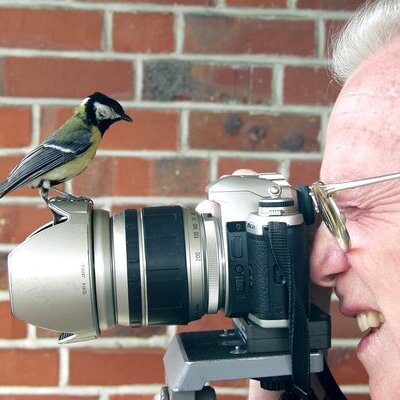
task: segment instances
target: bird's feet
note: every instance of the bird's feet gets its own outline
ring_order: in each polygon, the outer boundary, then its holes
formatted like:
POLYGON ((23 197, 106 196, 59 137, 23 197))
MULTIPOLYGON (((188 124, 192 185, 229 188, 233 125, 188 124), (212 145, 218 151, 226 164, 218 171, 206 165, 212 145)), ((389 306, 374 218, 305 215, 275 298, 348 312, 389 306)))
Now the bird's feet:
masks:
POLYGON ((78 196, 72 195, 72 194, 61 190, 57 188, 46 185, 43 184, 40 189, 40 194, 44 201, 48 204, 51 202, 54 202, 62 200, 73 201, 83 201, 88 203, 92 205, 93 207, 94 203, 93 200, 87 197, 83 196, 78 196), (52 190, 56 192, 62 196, 55 197, 49 197, 49 190, 52 190))
POLYGON ((44 186, 41 186, 39 191, 40 195, 44 201, 45 201, 47 205, 48 204, 50 200, 48 196, 49 189, 44 186))

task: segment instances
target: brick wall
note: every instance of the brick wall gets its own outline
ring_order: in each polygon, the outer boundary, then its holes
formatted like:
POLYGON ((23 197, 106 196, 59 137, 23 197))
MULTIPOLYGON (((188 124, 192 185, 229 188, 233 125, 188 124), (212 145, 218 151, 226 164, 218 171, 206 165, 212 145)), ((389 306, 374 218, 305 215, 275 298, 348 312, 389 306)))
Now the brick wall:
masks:
MULTIPOLYGON (((293 184, 317 179, 329 110, 338 92, 327 71, 326 45, 330 31, 343 23, 362 0, 128 0, 1 0, 0 7, 0 173, 2 179, 22 156, 65 120, 79 100, 98 89, 120 100, 134 119, 134 125, 118 123, 107 133, 93 165, 66 187, 76 193, 95 197, 96 206, 116 211, 129 206, 179 203, 192 206, 203 198, 205 185, 219 176, 243 167, 264 171, 277 170, 287 175, 293 184)), ((27 234, 51 218, 36 190, 22 189, 0 200, 0 261, 0 400, 139 400, 152 398, 163 381, 162 356, 175 327, 142 328, 138 329, 116 328, 97 341, 74 346, 58 347, 55 335, 25 324, 10 315, 7 290, 6 256, 27 234)), ((341 316, 333 303, 334 348, 330 357, 334 372, 351 400, 367 400, 367 377, 356 358, 355 349, 359 334, 354 322, 341 316)), ((216 384, 221 399, 243 399, 247 392, 246 380, 216 384)), ((230 323, 220 315, 205 318, 185 329, 222 328, 230 323)))

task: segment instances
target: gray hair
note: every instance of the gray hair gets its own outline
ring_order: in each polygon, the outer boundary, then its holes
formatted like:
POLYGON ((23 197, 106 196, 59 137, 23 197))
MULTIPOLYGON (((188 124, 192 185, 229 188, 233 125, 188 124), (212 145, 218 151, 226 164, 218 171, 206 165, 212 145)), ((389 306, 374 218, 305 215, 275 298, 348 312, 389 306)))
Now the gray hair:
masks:
POLYGON ((349 20, 343 29, 332 41, 332 72, 334 77, 338 82, 343 84, 362 61, 366 59, 380 47, 392 40, 395 36, 400 35, 400 0, 378 0, 374 1, 369 1, 355 13, 354 17, 349 20))

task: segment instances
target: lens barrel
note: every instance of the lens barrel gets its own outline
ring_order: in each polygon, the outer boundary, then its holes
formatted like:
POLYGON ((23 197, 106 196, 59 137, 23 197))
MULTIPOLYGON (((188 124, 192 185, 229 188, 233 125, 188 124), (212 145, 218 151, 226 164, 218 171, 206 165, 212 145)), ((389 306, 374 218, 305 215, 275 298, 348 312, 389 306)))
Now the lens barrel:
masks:
POLYGON ((220 231, 216 220, 212 217, 202 216, 193 210, 176 206, 147 207, 139 210, 127 210, 113 217, 112 222, 113 241, 114 287, 117 323, 131 326, 165 324, 185 324, 202 316, 206 313, 213 313, 220 309, 223 289, 223 273, 220 231))

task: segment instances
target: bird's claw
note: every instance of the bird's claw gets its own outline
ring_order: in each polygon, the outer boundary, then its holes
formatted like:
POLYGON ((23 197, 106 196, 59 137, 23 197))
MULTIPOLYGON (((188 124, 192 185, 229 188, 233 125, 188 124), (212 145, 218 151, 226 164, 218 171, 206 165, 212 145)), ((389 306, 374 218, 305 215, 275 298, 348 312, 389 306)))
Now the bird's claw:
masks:
POLYGON ((69 193, 53 187, 47 188, 42 186, 40 189, 40 194, 43 199, 46 203, 47 204, 59 201, 72 201, 70 202, 81 201, 86 202, 91 205, 93 206, 94 204, 93 200, 87 197, 83 196, 75 196, 69 193), (48 196, 49 190, 50 189, 60 194, 61 196, 50 197, 48 196))
POLYGON ((81 196, 75 196, 71 195, 69 196, 58 196, 52 197, 45 199, 45 200, 47 204, 52 203, 61 202, 59 201, 79 202, 85 202, 93 206, 94 204, 93 200, 87 197, 81 196))
POLYGON ((83 196, 76 196, 69 194, 65 198, 65 200, 73 202, 78 201, 86 202, 93 206, 94 204, 93 200, 90 198, 83 196))

